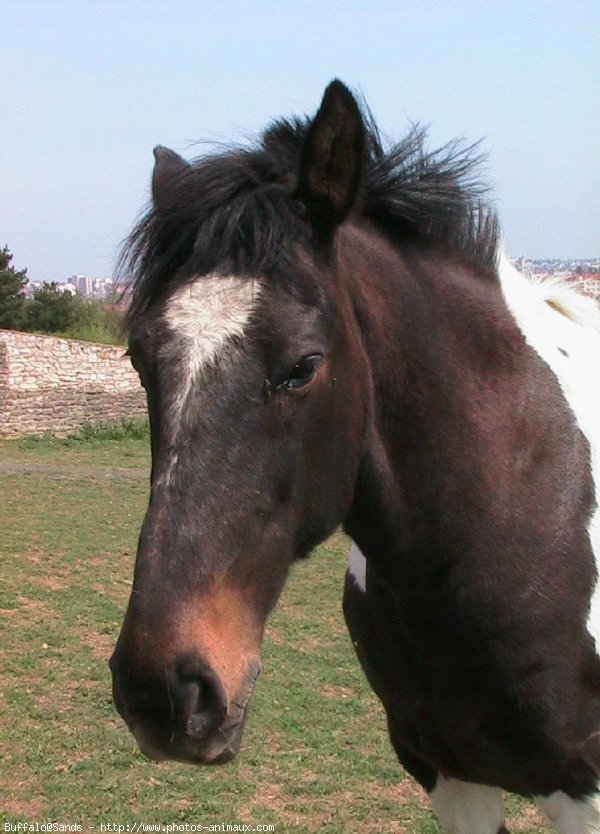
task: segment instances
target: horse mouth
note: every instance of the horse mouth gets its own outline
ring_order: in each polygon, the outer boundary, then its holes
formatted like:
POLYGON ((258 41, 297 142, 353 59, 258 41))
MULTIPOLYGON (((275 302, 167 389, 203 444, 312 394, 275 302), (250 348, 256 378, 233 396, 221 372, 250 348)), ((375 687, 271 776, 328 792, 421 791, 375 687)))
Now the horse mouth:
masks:
POLYGON ((185 736, 170 739, 168 744, 158 743, 148 731, 141 725, 131 728, 141 753, 147 758, 153 761, 175 761, 200 766, 225 764, 233 760, 238 753, 241 745, 245 716, 235 727, 219 729, 211 738, 202 743, 197 743, 185 736))
POLYGON ((127 709, 118 708, 136 740, 142 754, 153 761, 176 761, 196 765, 218 765, 227 763, 234 759, 240 750, 244 729, 249 710, 249 706, 260 669, 260 664, 256 662, 249 673, 240 696, 231 702, 221 723, 208 731, 203 729, 203 723, 195 713, 186 717, 180 716, 180 720, 175 724, 162 721, 143 719, 135 721, 127 709))

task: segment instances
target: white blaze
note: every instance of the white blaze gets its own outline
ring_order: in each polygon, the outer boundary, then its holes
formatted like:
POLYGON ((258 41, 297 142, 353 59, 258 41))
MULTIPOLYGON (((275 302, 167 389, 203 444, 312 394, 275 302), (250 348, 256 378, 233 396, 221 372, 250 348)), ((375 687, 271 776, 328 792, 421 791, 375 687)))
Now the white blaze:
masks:
MULTIPOLYGON (((174 440, 178 435, 185 408, 191 392, 206 370, 214 366, 243 335, 248 322, 255 308, 261 285, 255 280, 209 274, 201 276, 178 288, 168 299, 163 317, 174 337, 165 347, 165 354, 174 360, 182 369, 178 375, 178 386, 170 407, 170 417, 174 440)), ((177 451, 172 451, 168 467, 160 478, 163 484, 169 485, 178 463, 177 451)))
POLYGON ((164 314, 164 319, 175 337, 174 346, 169 346, 168 351, 173 350, 184 364, 180 385, 172 406, 174 420, 179 420, 192 388, 201 376, 204 370, 214 365, 232 344, 243 336, 246 326, 255 306, 259 290, 258 282, 233 276, 206 275, 201 276, 177 289, 168 300, 164 314))

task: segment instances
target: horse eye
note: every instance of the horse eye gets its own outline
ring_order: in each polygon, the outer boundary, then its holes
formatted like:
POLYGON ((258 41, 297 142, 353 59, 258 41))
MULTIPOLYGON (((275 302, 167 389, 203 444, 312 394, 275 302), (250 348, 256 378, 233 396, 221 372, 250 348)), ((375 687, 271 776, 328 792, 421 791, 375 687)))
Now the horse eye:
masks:
POLYGON ((310 382, 323 359, 322 354, 314 354, 303 358, 293 367, 285 384, 285 387, 295 389, 299 388, 310 382))

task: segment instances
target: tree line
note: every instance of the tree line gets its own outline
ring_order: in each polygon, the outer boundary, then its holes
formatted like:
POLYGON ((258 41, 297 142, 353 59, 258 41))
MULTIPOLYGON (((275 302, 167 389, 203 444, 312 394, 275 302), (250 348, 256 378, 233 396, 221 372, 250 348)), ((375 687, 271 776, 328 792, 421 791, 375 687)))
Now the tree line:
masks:
POLYGON ((12 264, 13 255, 5 245, 0 251, 0 329, 18 330, 117 345, 123 341, 122 324, 123 314, 105 302, 88 299, 61 290, 56 282, 46 282, 34 291, 32 298, 26 298, 27 269, 18 271, 12 264))

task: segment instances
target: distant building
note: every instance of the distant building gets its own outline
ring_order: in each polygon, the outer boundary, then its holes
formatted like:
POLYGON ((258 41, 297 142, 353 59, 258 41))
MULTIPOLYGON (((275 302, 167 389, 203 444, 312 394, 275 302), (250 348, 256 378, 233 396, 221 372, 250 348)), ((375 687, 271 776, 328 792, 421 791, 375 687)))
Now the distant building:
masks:
POLYGON ((94 280, 92 277, 82 274, 78 274, 68 278, 68 283, 74 285, 78 294, 85 296, 90 296, 93 294, 94 286, 93 287, 94 280))

